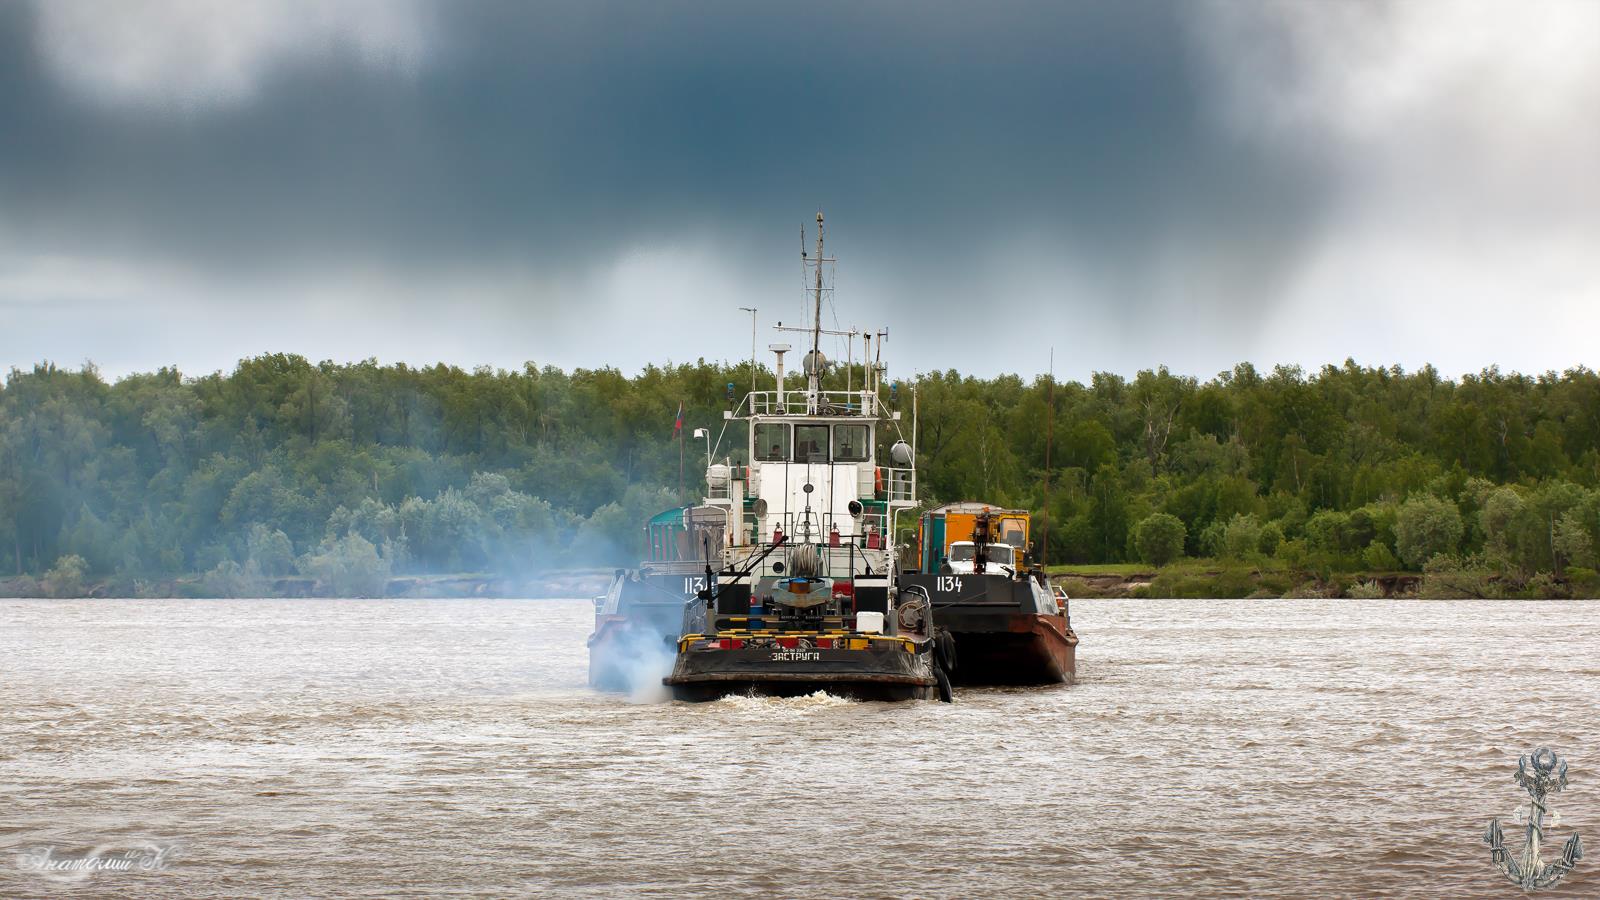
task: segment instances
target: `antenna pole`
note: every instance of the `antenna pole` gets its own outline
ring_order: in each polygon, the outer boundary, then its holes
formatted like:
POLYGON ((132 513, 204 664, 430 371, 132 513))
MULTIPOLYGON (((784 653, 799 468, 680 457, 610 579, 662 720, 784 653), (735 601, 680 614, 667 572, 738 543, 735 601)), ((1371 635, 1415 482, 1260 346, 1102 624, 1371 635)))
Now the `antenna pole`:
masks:
MULTIPOLYGON (((870 330, 863 330, 864 347, 863 366, 863 395, 873 390, 871 366, 871 344, 872 334, 870 330)), ((866 411, 864 400, 863 405, 863 411, 866 411)))
MULTIPOLYGON (((750 312, 752 319, 752 348, 751 361, 752 395, 757 391, 757 321, 756 316, 757 308, 751 308, 739 307, 741 311, 750 312)), ((752 397, 751 403, 755 402, 752 397)))
POLYGON ((881 363, 882 346, 887 336, 887 328, 880 328, 877 335, 879 341, 876 355, 872 361, 873 371, 873 391, 876 392, 881 385, 881 376, 885 373, 881 363))
POLYGON ((846 372, 847 378, 846 391, 848 395, 852 389, 853 381, 853 344, 856 330, 852 328, 850 332, 846 335, 847 343, 847 359, 846 372))
POLYGON ((1051 451, 1053 431, 1054 386, 1053 373, 1053 346, 1050 350, 1050 361, 1047 409, 1047 427, 1043 489, 1044 495, 1044 525, 1040 553, 1041 566, 1047 566, 1048 554, 1048 539, 1050 520, 1049 503, 1050 487, 1051 451))

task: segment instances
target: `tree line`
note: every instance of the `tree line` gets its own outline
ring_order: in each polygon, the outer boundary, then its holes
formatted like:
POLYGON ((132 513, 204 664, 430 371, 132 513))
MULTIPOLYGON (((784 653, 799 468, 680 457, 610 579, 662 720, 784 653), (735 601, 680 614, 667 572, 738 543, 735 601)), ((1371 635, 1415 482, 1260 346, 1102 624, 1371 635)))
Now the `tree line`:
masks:
MULTIPOLYGON (((13 369, 0 390, 0 570, 66 587, 83 578, 152 579, 205 574, 217 583, 298 575, 351 584, 380 575, 427 572, 529 573, 552 567, 636 562, 644 518, 695 495, 703 483, 705 443, 672 439, 680 402, 686 427, 721 431, 730 386, 750 384, 750 363, 648 366, 632 377, 612 368, 564 370, 527 364, 521 370, 321 362, 277 353, 241 361, 233 371, 188 378, 173 368, 106 381, 93 367, 13 369)), ((972 499, 1036 510, 1040 554, 1052 562, 1165 562, 1184 557, 1266 560, 1327 571, 1451 566, 1525 580, 1594 567, 1600 529, 1600 378, 1586 368, 1534 376, 1488 370, 1458 378, 1348 363, 1311 372, 1283 366, 1264 374, 1246 363, 1204 381, 1155 368, 1128 378, 1098 372, 1086 383, 937 372, 898 385, 893 396, 908 438, 916 395, 919 486, 925 503, 972 499)), ((717 452, 742 462, 743 429, 729 428, 717 452)))

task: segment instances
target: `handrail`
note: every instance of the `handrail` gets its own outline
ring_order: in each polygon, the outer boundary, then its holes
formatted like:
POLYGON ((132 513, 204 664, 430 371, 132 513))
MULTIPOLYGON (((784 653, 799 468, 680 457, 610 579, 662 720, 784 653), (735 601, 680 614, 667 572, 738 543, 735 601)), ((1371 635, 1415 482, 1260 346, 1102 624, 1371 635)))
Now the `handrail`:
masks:
POLYGON ((750 392, 746 396, 751 416, 791 415, 852 416, 876 419, 881 402, 873 391, 819 391, 814 395, 804 390, 787 391, 762 391, 750 392), (817 409, 812 410, 811 401, 813 395, 817 401, 817 409))
MULTIPOLYGON (((884 549, 884 547, 870 547, 871 536, 876 534, 880 543, 888 541, 889 516, 887 511, 864 510, 860 517, 813 511, 811 517, 812 526, 811 542, 823 545, 825 549, 839 549, 852 546, 862 549, 884 549), (828 547, 834 525, 840 526, 838 547, 828 547)), ((796 512, 768 514, 768 525, 776 523, 791 540, 800 540, 804 535, 805 512, 796 512)), ((760 537, 764 540, 771 532, 760 537)))
MULTIPOLYGON (((823 562, 822 577, 833 579, 851 578, 866 575, 869 567, 875 575, 882 575, 889 570, 877 566, 868 554, 892 553, 892 548, 882 541, 878 547, 863 546, 858 542, 843 542, 838 546, 830 546, 825 542, 818 546, 823 562)), ((773 564, 784 561, 776 558, 770 558, 763 561, 752 573, 754 578, 775 577, 784 577, 786 573, 774 571, 773 564)), ((771 542, 764 540, 760 543, 739 548, 755 551, 771 546, 771 542)), ((799 544, 799 539, 794 535, 787 535, 786 543, 799 544)))
POLYGON ((886 478, 885 491, 887 499, 891 502, 904 503, 915 503, 917 495, 916 486, 916 470, 912 468, 891 468, 885 468, 886 478))

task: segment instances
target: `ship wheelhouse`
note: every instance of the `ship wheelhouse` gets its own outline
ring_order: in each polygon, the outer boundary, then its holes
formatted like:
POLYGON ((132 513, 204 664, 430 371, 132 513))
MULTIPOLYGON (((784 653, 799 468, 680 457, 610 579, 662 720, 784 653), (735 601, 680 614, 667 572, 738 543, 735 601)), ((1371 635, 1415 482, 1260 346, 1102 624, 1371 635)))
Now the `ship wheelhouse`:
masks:
POLYGON ((887 569, 897 512, 916 505, 915 474, 910 446, 898 436, 899 411, 888 410, 878 394, 879 386, 870 380, 864 390, 830 392, 818 390, 752 392, 725 418, 747 422, 745 464, 717 463, 708 467, 708 504, 725 508, 728 518, 726 537, 732 563, 776 542, 817 544, 824 549, 850 547, 873 551, 865 563, 875 570, 887 569))
POLYGON ((741 508, 743 544, 766 544, 782 534, 794 540, 839 546, 847 543, 882 550, 889 534, 888 501, 882 474, 875 462, 875 422, 788 416, 784 417, 753 417, 750 424, 748 491, 741 508))

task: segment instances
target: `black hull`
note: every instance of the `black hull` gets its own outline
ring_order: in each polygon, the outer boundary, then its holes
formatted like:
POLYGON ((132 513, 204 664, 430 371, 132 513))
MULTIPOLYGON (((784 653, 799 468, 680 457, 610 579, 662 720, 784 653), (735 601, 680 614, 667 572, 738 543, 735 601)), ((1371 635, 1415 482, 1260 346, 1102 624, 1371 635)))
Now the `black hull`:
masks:
POLYGON ((942 576, 906 572, 900 579, 901 588, 918 587, 927 591, 936 609, 940 626, 948 630, 955 640, 955 664, 949 675, 957 686, 1021 686, 1069 683, 1075 678, 1075 651, 1078 640, 1066 616, 1039 611, 1056 607, 1043 586, 1031 578, 1017 579, 997 574, 942 576))
POLYGON ((1075 676, 1076 636, 1064 628, 1063 617, 1014 614, 1006 617, 1002 625, 1005 630, 962 631, 952 630, 956 646, 956 665, 951 675, 952 683, 961 686, 1020 686, 1058 684, 1072 681, 1075 676))
POLYGON ((860 701, 896 702, 937 699, 937 685, 891 684, 853 680, 829 681, 806 680, 784 681, 765 678, 671 684, 672 699, 687 702, 708 702, 731 696, 802 697, 821 692, 837 697, 860 701))
POLYGON ((938 684, 928 653, 909 653, 899 650, 834 650, 786 651, 779 649, 689 651, 679 655, 671 675, 664 680, 676 701, 703 702, 738 695, 793 697, 823 692, 836 696, 869 701, 929 700, 938 698, 938 684))

